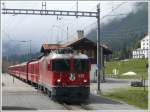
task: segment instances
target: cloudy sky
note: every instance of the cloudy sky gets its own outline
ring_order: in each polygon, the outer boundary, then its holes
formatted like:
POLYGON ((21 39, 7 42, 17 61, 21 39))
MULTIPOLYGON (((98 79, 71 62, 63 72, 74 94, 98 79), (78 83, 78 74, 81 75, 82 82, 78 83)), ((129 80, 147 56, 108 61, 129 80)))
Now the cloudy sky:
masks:
MULTIPOLYGON (((76 38, 76 31, 79 30, 84 30, 86 34, 91 28, 95 27, 96 19, 97 18, 91 18, 81 17, 75 18, 77 17, 58 17, 54 16, 28 15, 1 15, 2 20, 1 21, 2 38, 3 40, 7 40, 11 42, 11 39, 16 40, 32 40, 32 45, 35 46, 39 46, 40 49, 41 44, 46 43, 54 43, 70 41, 76 38), (69 40, 67 40, 67 28, 68 26, 68 30, 69 40)), ((123 1, 117 2, 109 1, 105 2, 95 1, 79 1, 78 4, 78 10, 83 11, 96 11, 97 4, 100 3, 101 7, 101 18, 105 16, 105 15, 109 15, 126 14, 132 11, 134 11, 135 5, 134 7, 135 2, 121 2, 123 1)), ((42 2, 40 1, 32 1, 28 2, 22 1, 23 2, 15 1, 4 1, 6 2, 2 2, 1 6, 6 8, 10 8, 37 9, 42 9, 42 2)), ((47 1, 46 4, 46 9, 49 10, 76 10, 77 4, 76 6, 77 2, 75 1, 47 1)), ((102 23, 106 23, 110 21, 110 19, 115 18, 121 16, 107 16, 100 22, 102 23)))

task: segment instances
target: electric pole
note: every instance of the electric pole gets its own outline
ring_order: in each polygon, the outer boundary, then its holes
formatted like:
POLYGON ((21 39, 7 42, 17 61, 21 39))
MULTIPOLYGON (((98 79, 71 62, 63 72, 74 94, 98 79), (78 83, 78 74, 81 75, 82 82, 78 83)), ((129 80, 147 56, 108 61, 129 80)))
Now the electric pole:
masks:
POLYGON ((28 60, 31 60, 31 41, 33 40, 23 40, 21 41, 17 40, 15 41, 24 42, 29 42, 29 51, 28 56, 28 60))
POLYGON ((101 50, 100 46, 101 48, 100 43, 100 4, 98 4, 97 7, 97 74, 98 78, 97 76, 98 80, 97 78, 98 82, 98 87, 97 85, 98 89, 97 87, 99 93, 100 91, 100 69, 102 68, 101 61, 102 61, 101 58, 101 50))
POLYGON ((30 44, 30 61, 31 59, 31 40, 29 40, 30 44))
MULTIPOLYGON (((78 13, 78 0, 77 0, 76 5, 77 6, 76 9, 78 13)), ((78 16, 75 17, 78 18, 78 16)))
POLYGON ((68 25, 67 27, 67 43, 68 41, 68 25))

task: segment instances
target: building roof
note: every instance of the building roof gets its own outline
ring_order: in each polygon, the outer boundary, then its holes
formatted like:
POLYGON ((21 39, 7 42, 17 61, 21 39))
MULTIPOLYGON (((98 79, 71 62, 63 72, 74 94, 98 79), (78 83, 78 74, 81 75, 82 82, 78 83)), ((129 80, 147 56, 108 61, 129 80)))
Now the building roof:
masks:
MULTIPOLYGON (((96 43, 92 41, 87 38, 79 38, 81 39, 77 39, 71 42, 66 43, 61 45, 59 44, 43 44, 41 48, 41 52, 49 51, 59 49, 57 48, 71 47, 75 49, 80 49, 78 48, 85 49, 91 48, 95 49, 97 46, 97 44, 96 43)), ((106 54, 112 54, 112 52, 107 45, 103 44, 102 44, 99 46, 104 48, 105 55, 106 54)))
MULTIPOLYGON (((78 43, 85 43, 86 45, 86 46, 90 44, 90 45, 97 46, 97 45, 94 41, 90 40, 89 39, 84 37, 85 38, 82 38, 75 40, 71 42, 69 42, 61 46, 66 47, 77 44, 78 43)), ((104 44, 99 45, 104 48, 108 49, 108 46, 104 44)))
POLYGON ((43 44, 41 48, 41 52, 49 51, 54 50, 55 50, 61 47, 61 45, 59 44, 43 44))
MULTIPOLYGON (((93 42, 95 41, 89 40, 90 39, 83 37, 85 38, 82 38, 75 40, 71 42, 69 42, 61 46, 66 47, 73 47, 74 49, 78 48, 76 49, 81 48, 87 48, 85 49, 92 48, 96 48, 97 47, 97 43, 93 42)), ((102 44, 99 46, 104 48, 104 52, 107 54, 112 54, 111 48, 110 50, 109 47, 107 45, 103 44, 102 44)))
POLYGON ((65 47, 76 44, 77 43, 84 41, 84 42, 88 44, 88 43, 92 44, 94 44, 90 42, 89 39, 85 38, 79 38, 81 39, 77 39, 73 41, 69 42, 67 42, 67 43, 63 45, 65 47))
POLYGON ((148 34, 144 36, 141 40, 141 41, 147 38, 149 38, 149 35, 148 34))

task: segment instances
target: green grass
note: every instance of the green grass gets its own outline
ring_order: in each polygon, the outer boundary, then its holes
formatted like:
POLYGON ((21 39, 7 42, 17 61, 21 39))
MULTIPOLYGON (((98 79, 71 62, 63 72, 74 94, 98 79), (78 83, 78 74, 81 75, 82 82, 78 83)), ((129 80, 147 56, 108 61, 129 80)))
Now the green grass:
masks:
POLYGON ((145 92, 143 87, 139 88, 141 87, 130 87, 132 88, 124 89, 117 89, 113 92, 104 94, 105 97, 109 98, 123 101, 131 105, 133 105, 142 109, 148 109, 148 88, 146 87, 145 92))
POLYGON ((148 60, 146 59, 130 59, 127 61, 117 61, 107 62, 105 65, 105 70, 106 74, 112 74, 113 69, 115 69, 119 70, 119 72, 117 76, 119 78, 134 78, 138 79, 141 78, 142 74, 147 80, 148 75, 147 71, 148 69, 146 67, 147 62, 148 64, 148 60), (123 76, 122 73, 129 72, 129 71, 133 71, 134 72, 138 74, 135 76, 123 76))

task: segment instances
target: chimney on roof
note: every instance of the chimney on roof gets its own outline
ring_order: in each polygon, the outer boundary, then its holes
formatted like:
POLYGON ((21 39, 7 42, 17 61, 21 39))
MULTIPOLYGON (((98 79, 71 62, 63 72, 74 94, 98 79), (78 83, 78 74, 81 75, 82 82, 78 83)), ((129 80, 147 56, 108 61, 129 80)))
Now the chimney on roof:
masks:
POLYGON ((77 32, 78 36, 78 39, 84 38, 84 31, 82 30, 78 30, 77 32))

